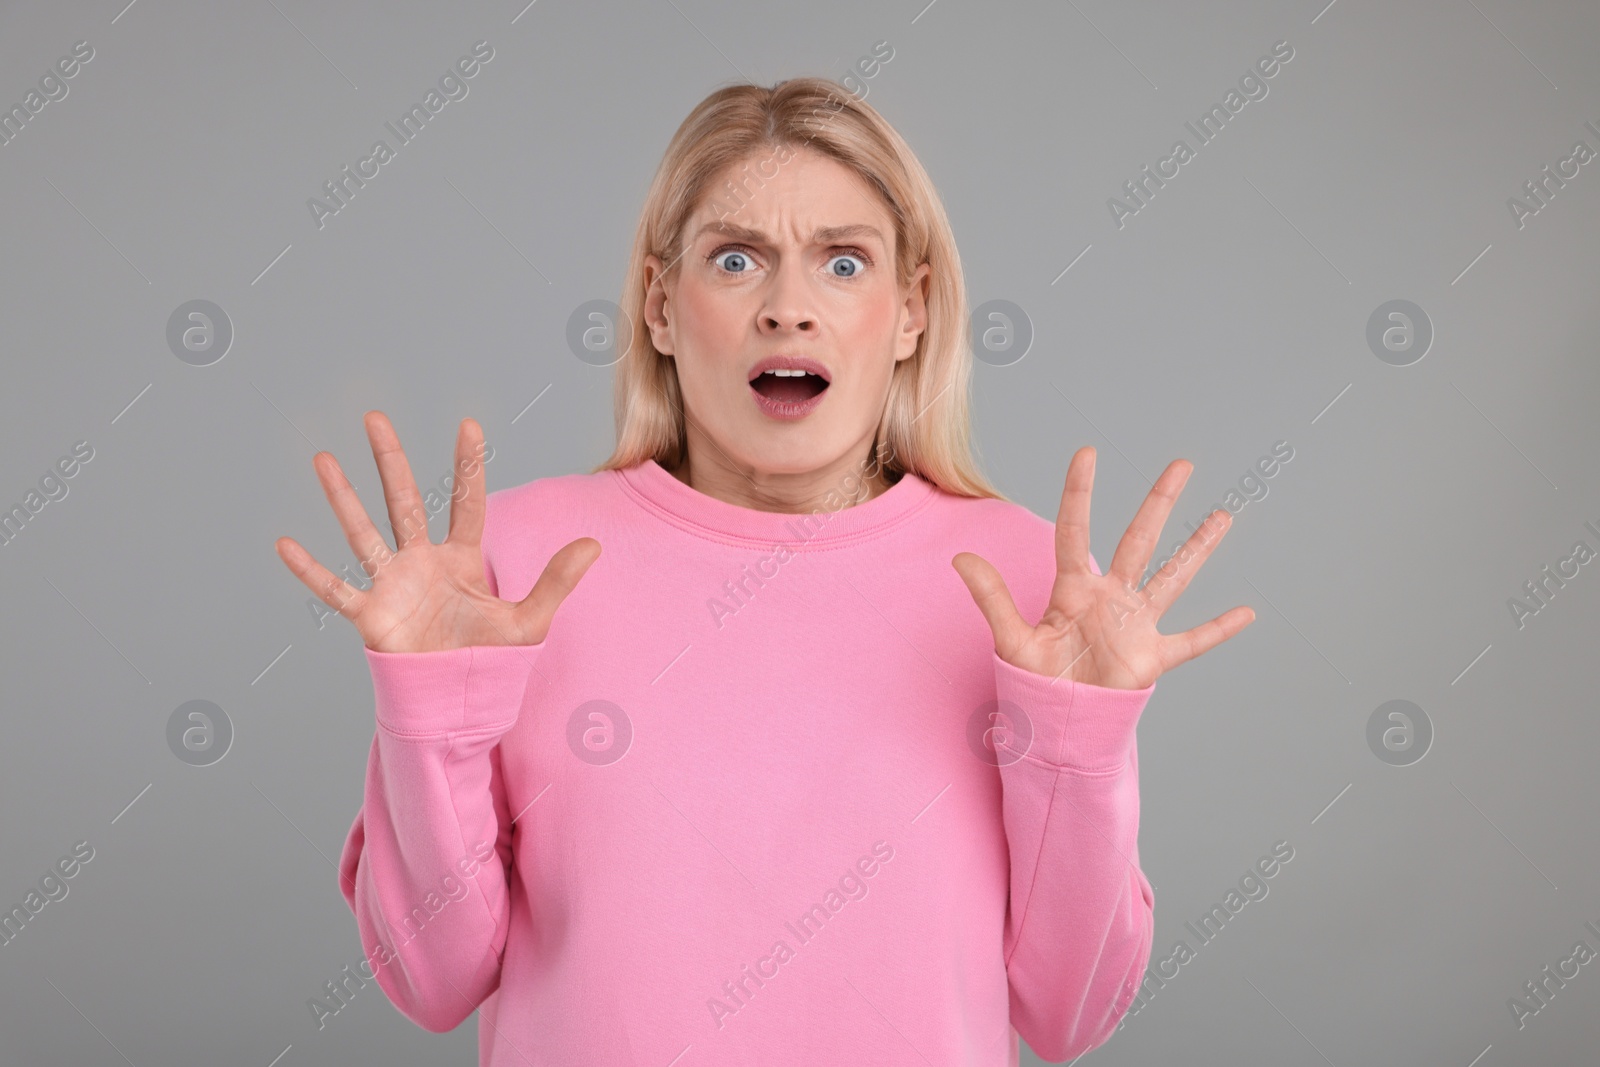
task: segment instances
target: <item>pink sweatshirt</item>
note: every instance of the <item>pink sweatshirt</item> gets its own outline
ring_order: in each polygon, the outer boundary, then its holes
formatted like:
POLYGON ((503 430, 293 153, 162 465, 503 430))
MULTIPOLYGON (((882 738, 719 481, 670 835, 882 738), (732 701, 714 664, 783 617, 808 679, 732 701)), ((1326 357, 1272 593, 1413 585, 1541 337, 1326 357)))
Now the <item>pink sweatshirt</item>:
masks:
POLYGON ((1057 681, 1007 664, 950 558, 969 549, 997 566, 1027 622, 1037 623, 1055 576, 1054 525, 1016 504, 951 496, 912 474, 865 503, 840 509, 852 484, 824 509, 803 516, 746 509, 697 492, 651 460, 631 469, 545 478, 488 495, 483 548, 491 590, 520 601, 558 548, 588 534, 604 548, 537 644, 402 654, 367 651, 377 710, 363 803, 341 855, 341 882, 377 982, 404 1015, 430 1031, 450 1031, 479 1008, 480 1064, 492 1067, 706 1067, 737 1064, 1009 1067, 1018 1063, 1018 1034, 1043 1058, 1062 1062, 1106 1041, 1138 990, 1152 947, 1153 893, 1138 864, 1137 720, 1152 692, 1057 681))

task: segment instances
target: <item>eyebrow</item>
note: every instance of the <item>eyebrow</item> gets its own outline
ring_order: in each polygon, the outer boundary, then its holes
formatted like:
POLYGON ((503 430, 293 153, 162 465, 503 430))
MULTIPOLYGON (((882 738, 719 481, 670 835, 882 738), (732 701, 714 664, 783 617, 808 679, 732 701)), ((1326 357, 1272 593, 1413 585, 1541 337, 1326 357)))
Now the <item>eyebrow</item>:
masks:
MULTIPOLYGON (((882 233, 875 227, 863 224, 846 225, 819 228, 812 233, 812 242, 819 244, 832 244, 868 236, 875 238, 881 243, 886 244, 882 233)), ((762 231, 721 220, 706 223, 695 235, 695 241, 708 232, 719 233, 732 238, 756 244, 770 243, 769 238, 762 231)))

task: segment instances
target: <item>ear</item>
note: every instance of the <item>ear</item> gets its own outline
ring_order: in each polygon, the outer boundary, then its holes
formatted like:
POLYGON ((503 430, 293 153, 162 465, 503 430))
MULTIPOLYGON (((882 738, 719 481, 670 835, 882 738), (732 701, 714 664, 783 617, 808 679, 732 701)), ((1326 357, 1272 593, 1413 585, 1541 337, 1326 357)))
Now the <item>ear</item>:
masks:
POLYGON ((926 301, 931 282, 930 266, 925 262, 917 267, 909 283, 902 311, 902 324, 895 342, 896 349, 895 358, 899 361, 909 358, 914 354, 919 339, 925 330, 927 321, 926 301))
POLYGON ((644 275, 646 294, 644 306, 644 317, 650 331, 652 343, 656 351, 666 355, 673 355, 672 331, 669 319, 670 294, 667 290, 662 261, 653 253, 645 258, 644 275))

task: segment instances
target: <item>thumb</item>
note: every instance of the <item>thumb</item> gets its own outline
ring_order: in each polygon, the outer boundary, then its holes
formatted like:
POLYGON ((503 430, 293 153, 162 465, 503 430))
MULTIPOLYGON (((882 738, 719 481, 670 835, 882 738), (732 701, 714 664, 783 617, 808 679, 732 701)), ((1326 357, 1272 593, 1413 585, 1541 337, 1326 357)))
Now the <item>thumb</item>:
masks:
POLYGON ((514 615, 534 639, 528 643, 538 643, 544 640, 551 620, 557 609, 602 551, 600 544, 595 538, 584 537, 571 542, 554 554, 526 597, 518 603, 514 615))
POLYGON ((1004 657, 1022 643, 1030 629, 1017 610, 1003 578, 994 566, 981 557, 969 552, 957 553, 951 562, 966 585, 994 635, 996 650, 1004 657))

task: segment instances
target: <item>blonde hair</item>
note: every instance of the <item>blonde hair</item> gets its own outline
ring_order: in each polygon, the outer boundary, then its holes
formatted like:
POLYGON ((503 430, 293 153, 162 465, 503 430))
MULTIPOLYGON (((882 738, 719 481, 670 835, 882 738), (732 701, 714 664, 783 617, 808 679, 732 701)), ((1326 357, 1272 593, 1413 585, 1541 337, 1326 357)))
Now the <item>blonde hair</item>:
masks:
POLYGON ((893 483, 907 470, 953 495, 1007 499, 987 482, 972 455, 969 396, 972 367, 963 276, 953 233, 934 185, 906 142, 877 111, 833 81, 810 77, 786 80, 770 87, 739 83, 712 92, 689 113, 670 141, 641 208, 620 303, 619 337, 632 342, 616 366, 614 404, 617 440, 613 454, 593 471, 628 468, 650 458, 671 471, 684 460, 686 447, 683 402, 674 361, 655 350, 645 319, 645 258, 654 253, 670 270, 682 253, 683 230, 709 191, 709 183, 731 165, 747 159, 738 184, 724 183, 736 212, 753 184, 758 191, 764 183, 761 173, 750 173, 748 158, 762 149, 809 149, 851 168, 879 193, 895 222, 895 268, 898 284, 906 286, 920 263, 930 264, 926 327, 912 356, 896 363, 871 454, 884 457, 885 477, 893 483))

